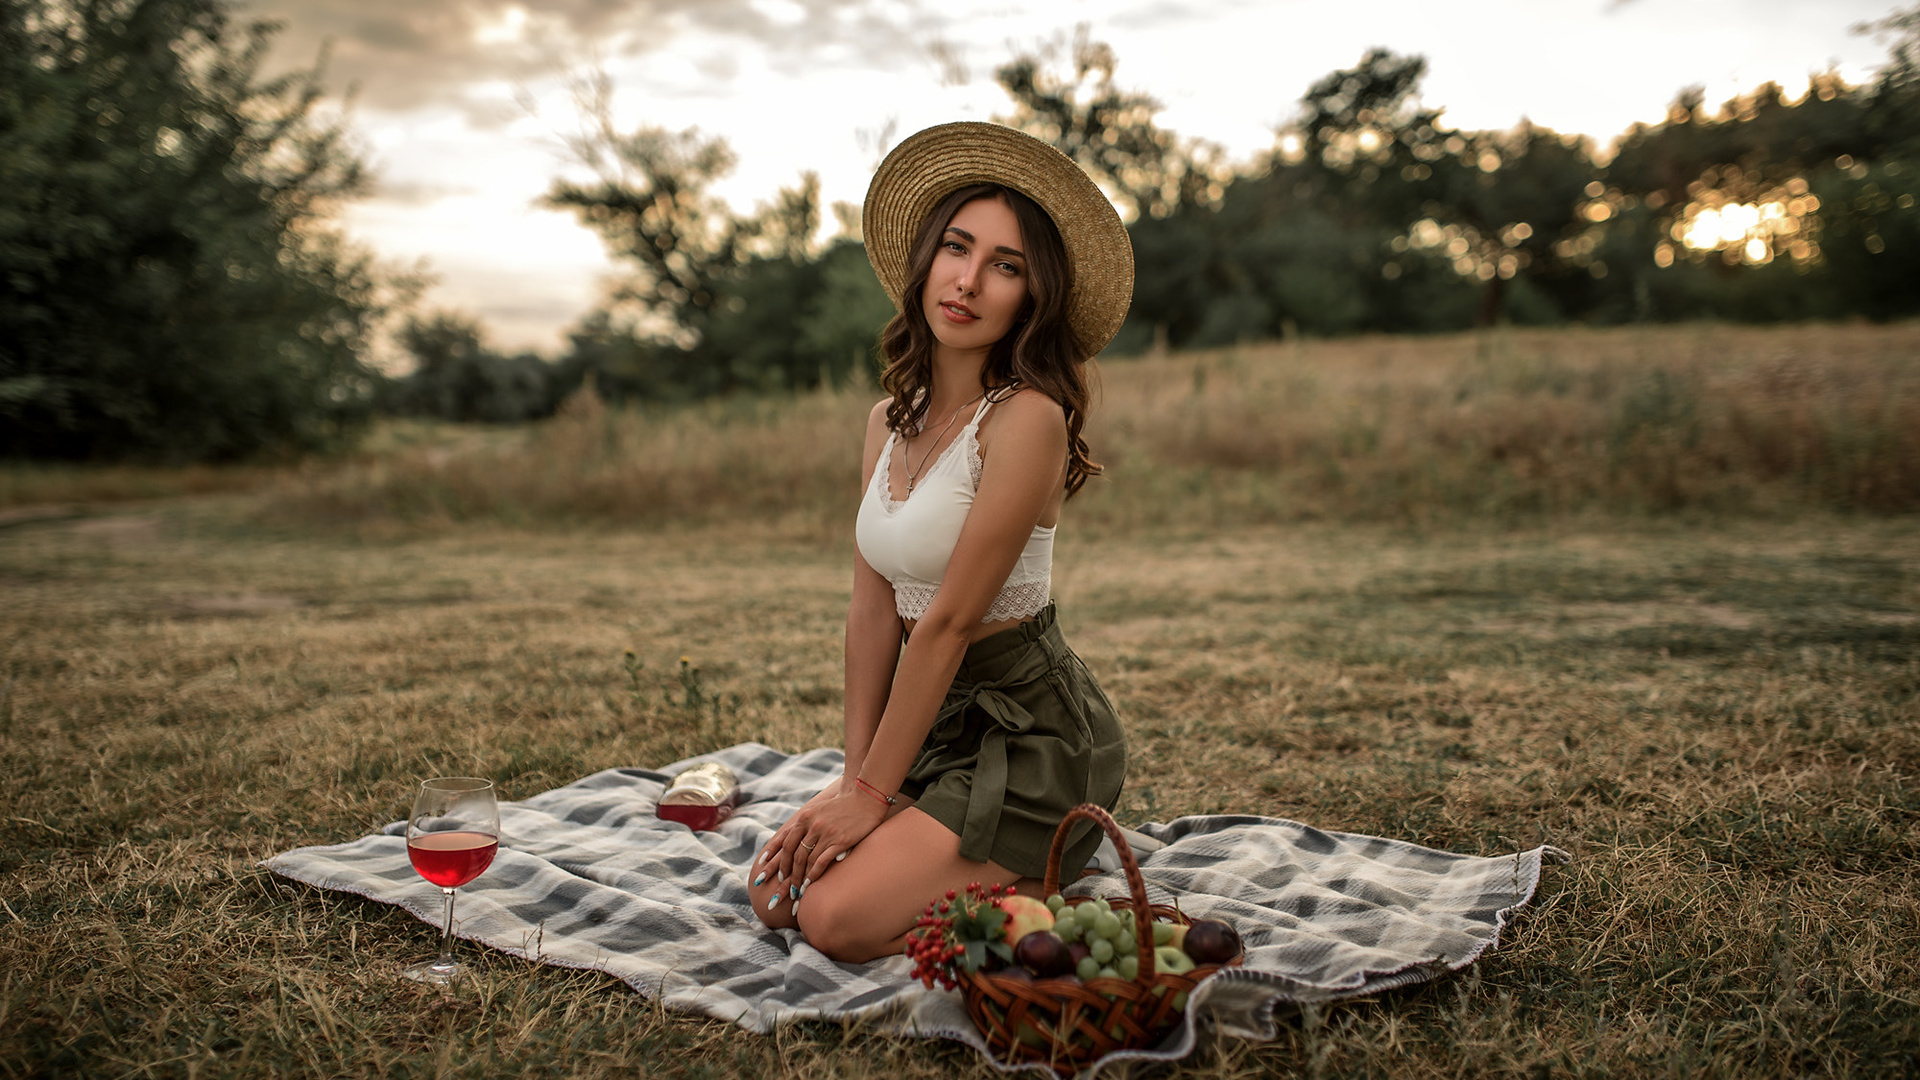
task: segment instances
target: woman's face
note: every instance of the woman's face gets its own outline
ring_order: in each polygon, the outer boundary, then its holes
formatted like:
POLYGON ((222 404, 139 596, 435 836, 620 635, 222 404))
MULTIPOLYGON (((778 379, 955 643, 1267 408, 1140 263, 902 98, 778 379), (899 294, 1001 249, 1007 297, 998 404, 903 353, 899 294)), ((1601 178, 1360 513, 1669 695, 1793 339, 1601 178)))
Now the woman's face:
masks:
POLYGON ((1012 208, 998 198, 983 197, 967 203, 956 212, 944 231, 922 292, 923 313, 937 341, 949 348, 969 350, 986 350, 1008 334, 1025 308, 1029 297, 1028 266, 1018 225, 1012 208))

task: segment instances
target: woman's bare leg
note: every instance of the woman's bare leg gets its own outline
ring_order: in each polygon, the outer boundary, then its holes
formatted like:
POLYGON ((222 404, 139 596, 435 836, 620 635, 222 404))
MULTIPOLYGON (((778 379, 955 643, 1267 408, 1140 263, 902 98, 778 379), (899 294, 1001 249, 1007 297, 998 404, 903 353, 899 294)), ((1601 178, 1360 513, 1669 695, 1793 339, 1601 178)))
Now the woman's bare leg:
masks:
MULTIPOLYGON (((776 929, 789 929, 798 927, 793 914, 801 881, 787 879, 770 866, 761 866, 756 855, 756 861, 751 868, 749 880, 749 898, 755 913, 766 926, 776 929)), ((886 821, 890 821, 913 805, 913 800, 901 795, 896 806, 889 808, 886 821)), ((830 797, 825 791, 815 798, 830 797)))
POLYGON ((825 875, 809 884, 801 900, 797 923, 810 945, 842 962, 863 962, 902 951, 906 934, 931 900, 976 881, 984 885, 1016 883, 1021 876, 993 862, 975 862, 959 855, 959 836, 918 809, 905 809, 886 820, 825 875))

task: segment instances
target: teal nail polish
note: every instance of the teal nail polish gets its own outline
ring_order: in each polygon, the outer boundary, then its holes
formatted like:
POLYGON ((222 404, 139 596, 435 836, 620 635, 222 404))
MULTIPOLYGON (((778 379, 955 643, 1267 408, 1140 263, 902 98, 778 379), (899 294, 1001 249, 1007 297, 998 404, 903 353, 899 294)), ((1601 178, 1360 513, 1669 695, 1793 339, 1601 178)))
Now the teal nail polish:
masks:
POLYGON ((752 887, 758 887, 766 881, 767 874, 764 870, 752 881, 752 887))
POLYGON ((784 898, 782 894, 776 893, 768 900, 768 911, 774 910, 781 902, 784 898))

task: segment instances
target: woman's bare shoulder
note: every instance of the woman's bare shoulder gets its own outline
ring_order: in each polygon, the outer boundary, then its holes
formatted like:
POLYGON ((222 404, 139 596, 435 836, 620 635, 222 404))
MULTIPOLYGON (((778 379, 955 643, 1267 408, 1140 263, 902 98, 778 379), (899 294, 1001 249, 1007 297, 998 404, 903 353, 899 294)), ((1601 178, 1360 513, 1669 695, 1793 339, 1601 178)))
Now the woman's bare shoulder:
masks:
POLYGON ((1014 461, 1034 454, 1043 459, 1065 451, 1068 434, 1064 410, 1059 403, 1041 391, 1022 386, 998 401, 979 431, 978 438, 982 459, 993 457, 997 447, 1011 447, 1014 461))
POLYGON ((862 462, 863 484, 870 482, 877 467, 877 459, 888 437, 887 414, 891 399, 883 399, 870 408, 863 441, 862 462))
POLYGON ((989 427, 1000 426, 1030 430, 1056 427, 1064 430, 1065 412, 1060 404, 1042 391, 1029 387, 1019 387, 1004 397, 999 397, 990 417, 989 427))

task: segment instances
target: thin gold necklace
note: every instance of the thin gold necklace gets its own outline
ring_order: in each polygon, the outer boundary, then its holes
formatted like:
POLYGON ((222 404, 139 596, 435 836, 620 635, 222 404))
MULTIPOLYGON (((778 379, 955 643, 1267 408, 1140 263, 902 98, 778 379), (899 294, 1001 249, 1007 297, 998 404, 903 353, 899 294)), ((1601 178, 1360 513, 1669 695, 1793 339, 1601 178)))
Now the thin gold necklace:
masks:
MULTIPOLYGON (((939 442, 945 436, 957 420, 958 412, 984 397, 985 390, 982 393, 956 407, 950 415, 949 420, 929 446, 918 467, 912 467, 906 448, 903 443, 903 457, 909 460, 909 468, 906 485, 907 496, 911 496, 919 473, 927 464, 939 442)), ((924 423, 921 430, 925 430, 924 423)))

